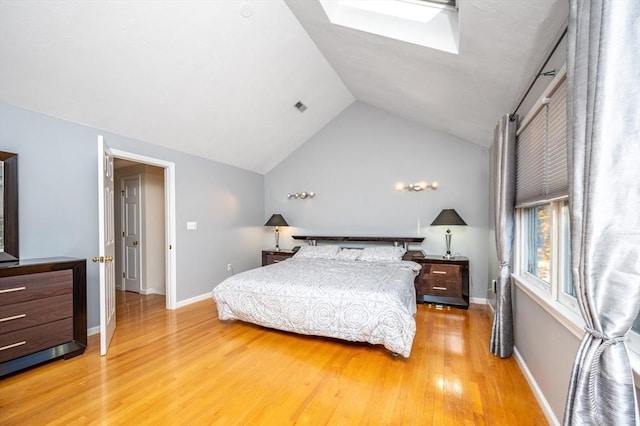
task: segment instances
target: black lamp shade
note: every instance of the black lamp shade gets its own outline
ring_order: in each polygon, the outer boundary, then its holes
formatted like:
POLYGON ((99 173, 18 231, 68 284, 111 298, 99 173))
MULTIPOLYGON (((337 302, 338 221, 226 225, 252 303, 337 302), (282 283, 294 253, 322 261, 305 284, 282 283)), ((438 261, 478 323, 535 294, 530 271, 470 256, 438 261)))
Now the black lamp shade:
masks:
POLYGON ((281 214, 273 214, 270 218, 265 224, 264 226, 289 226, 288 224, 281 214))
POLYGON ((458 214, 454 209, 443 209, 440 213, 431 224, 431 226, 438 225, 447 225, 445 226, 454 225, 467 225, 466 223, 458 214))

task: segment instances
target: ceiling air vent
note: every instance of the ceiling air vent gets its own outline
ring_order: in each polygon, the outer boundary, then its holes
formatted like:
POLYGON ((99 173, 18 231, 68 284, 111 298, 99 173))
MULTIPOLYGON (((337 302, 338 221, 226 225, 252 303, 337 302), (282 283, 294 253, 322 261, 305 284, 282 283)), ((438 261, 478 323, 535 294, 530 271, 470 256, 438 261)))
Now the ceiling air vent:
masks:
POLYGON ((307 110, 307 106, 300 101, 298 101, 294 106, 298 111, 302 113, 303 112, 306 110, 307 110))

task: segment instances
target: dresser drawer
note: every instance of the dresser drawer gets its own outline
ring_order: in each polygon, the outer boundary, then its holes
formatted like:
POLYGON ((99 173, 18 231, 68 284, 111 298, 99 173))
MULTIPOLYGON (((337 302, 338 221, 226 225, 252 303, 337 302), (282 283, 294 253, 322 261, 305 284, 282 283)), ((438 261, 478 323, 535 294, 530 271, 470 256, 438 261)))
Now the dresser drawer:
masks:
MULTIPOLYGON (((72 293, 73 289, 73 271, 68 269, 67 270, 55 271, 5 277, 0 277, 0 305, 5 305, 43 298, 72 293)), ((4 317, 4 314, 0 314, 4 317)))
POLYGON ((458 265, 436 264, 429 264, 427 272, 433 279, 437 279, 442 281, 451 280, 459 280, 460 278, 461 267, 458 265))
POLYGON ((276 263, 283 261, 292 257, 295 253, 294 251, 286 250, 277 251, 271 250, 262 250, 262 266, 270 265, 276 263))
POLYGON ((267 263, 270 264, 277 263, 286 260, 290 258, 290 256, 272 255, 267 255, 267 263))
POLYGON ((73 318, 67 318, 60 320, 3 334, 0 334, 0 362, 6 361, 58 345, 60 345, 73 340, 73 318))
POLYGON ((62 295, 40 299, 3 306, 0 312, 0 334, 6 333, 54 321, 65 318, 72 317, 73 313, 73 299, 68 295, 62 295))
POLYGON ((418 294, 428 294, 436 296, 451 297, 460 297, 462 293, 461 283, 460 281, 442 280, 425 278, 416 286, 418 294))

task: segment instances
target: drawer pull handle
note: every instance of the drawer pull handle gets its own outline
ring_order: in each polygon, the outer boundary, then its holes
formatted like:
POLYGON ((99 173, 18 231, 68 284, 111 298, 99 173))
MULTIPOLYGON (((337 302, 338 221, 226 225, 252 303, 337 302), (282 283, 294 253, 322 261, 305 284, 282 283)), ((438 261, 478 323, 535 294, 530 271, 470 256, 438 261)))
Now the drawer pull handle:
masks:
POLYGON ((448 272, 444 271, 433 270, 432 273, 435 274, 439 274, 446 275, 447 273, 448 272))
POLYGON ((26 344, 26 341, 22 341, 20 342, 19 342, 8 345, 1 347, 0 346, 0 351, 7 350, 16 347, 21 346, 26 344))
POLYGON ((447 289, 447 287, 435 286, 431 287, 435 290, 446 291, 447 289))
POLYGON ((18 319, 26 317, 26 314, 18 314, 20 315, 9 316, 11 317, 0 318, 0 322, 3 322, 18 319))
POLYGON ((0 290, 0 294, 8 293, 13 292, 19 291, 26 290, 26 287, 14 287, 16 288, 12 288, 0 290))

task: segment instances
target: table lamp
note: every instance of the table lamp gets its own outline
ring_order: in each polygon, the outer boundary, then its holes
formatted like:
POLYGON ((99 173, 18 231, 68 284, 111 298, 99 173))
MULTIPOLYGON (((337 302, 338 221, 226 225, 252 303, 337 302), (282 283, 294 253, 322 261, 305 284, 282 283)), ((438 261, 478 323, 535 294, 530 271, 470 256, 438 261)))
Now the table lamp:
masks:
POLYGON ((267 222, 266 222, 264 226, 275 226, 275 251, 280 251, 279 244, 279 226, 289 226, 288 224, 281 214, 273 214, 267 222))
POLYGON ((459 216, 455 209, 443 209, 431 224, 431 226, 448 226, 447 230, 445 235, 446 243, 446 255, 442 258, 449 259, 455 258, 451 254, 451 231, 449 228, 449 226, 460 225, 467 225, 465 221, 459 216))

